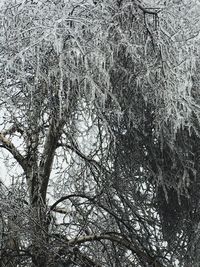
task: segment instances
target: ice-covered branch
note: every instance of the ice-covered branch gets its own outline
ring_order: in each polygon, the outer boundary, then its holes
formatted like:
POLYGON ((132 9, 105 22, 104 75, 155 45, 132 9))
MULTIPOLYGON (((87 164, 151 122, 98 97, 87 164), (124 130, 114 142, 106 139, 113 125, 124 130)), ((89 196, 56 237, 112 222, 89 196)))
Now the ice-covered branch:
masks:
POLYGON ((20 165, 23 169, 25 172, 26 170, 26 163, 25 159, 10 140, 8 138, 7 139, 3 133, 0 133, 0 139, 1 147, 5 148, 6 150, 10 152, 20 165))

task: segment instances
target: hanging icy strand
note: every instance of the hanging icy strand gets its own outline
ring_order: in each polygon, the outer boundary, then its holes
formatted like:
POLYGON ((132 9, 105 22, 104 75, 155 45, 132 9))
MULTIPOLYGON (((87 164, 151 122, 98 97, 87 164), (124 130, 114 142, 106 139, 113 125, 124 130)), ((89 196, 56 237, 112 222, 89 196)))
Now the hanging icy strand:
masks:
POLYGON ((62 104, 63 88, 63 60, 62 45, 62 40, 59 40, 58 48, 59 50, 59 65, 60 77, 60 81, 58 94, 59 100, 59 117, 61 120, 62 114, 62 109, 63 111, 62 104))

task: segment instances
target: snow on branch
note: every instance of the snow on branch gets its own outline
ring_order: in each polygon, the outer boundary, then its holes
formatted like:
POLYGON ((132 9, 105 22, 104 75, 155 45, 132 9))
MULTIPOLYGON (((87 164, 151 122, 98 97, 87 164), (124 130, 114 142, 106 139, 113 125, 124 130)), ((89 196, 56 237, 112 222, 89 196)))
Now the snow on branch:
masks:
POLYGON ((0 142, 2 145, 0 146, 6 149, 6 150, 10 152, 20 165, 23 169, 25 172, 26 168, 26 163, 25 159, 17 149, 11 141, 7 138, 5 136, 3 133, 0 133, 0 142))

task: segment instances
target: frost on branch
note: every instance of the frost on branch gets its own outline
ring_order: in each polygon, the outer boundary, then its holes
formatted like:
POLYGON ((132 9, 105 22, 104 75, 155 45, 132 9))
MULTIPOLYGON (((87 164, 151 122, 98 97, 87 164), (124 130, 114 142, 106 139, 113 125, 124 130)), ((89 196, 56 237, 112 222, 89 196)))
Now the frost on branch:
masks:
POLYGON ((84 259, 94 265, 88 257, 83 258, 83 252, 105 265, 120 253, 123 264, 140 266, 157 262, 161 266, 171 258, 182 258, 185 243, 178 240, 186 240, 197 230, 199 189, 198 183, 199 151, 196 145, 199 141, 198 51, 195 47, 198 33, 193 25, 198 23, 198 10, 188 1, 172 1, 155 4, 145 1, 116 0, 102 1, 61 1, 8 1, 0 12, 1 32, 1 101, 2 121, 0 139, 2 149, 6 149, 24 169, 20 179, 26 177, 27 206, 31 211, 26 218, 32 231, 25 236, 29 242, 21 247, 29 253, 24 261, 32 259, 35 265, 47 256, 46 264, 58 254, 68 261, 84 259), (52 196, 58 200, 59 206, 52 210, 48 210, 48 199, 51 194, 52 185, 56 193, 52 196), (167 250, 163 240, 169 240, 176 250, 167 250), (62 223, 58 222, 54 216, 58 213, 65 217, 62 223), (116 249, 117 245, 109 242, 120 242, 126 249, 116 249), (87 242, 94 242, 95 246, 90 246, 87 242), (195 223, 191 224, 192 218, 196 219, 195 223), (156 255, 168 255, 162 257, 156 255))

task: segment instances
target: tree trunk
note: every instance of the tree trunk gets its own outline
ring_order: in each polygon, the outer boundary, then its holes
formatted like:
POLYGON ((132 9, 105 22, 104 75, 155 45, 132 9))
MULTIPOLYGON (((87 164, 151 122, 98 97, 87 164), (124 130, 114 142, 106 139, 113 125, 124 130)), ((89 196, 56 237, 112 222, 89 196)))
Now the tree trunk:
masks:
POLYGON ((33 205, 35 206, 32 206, 31 227, 32 225, 32 257, 33 267, 44 267, 48 266, 49 251, 48 247, 48 222, 46 216, 46 210, 43 204, 39 200, 38 202, 33 205))
POLYGON ((41 190, 42 178, 38 173, 36 170, 32 175, 31 179, 29 180, 31 181, 30 185, 30 202, 31 210, 30 223, 32 243, 31 247, 32 247, 31 251, 32 257, 32 267, 44 267, 48 266, 49 251, 48 248, 48 226, 49 226, 46 208, 45 198, 42 197, 41 190))

